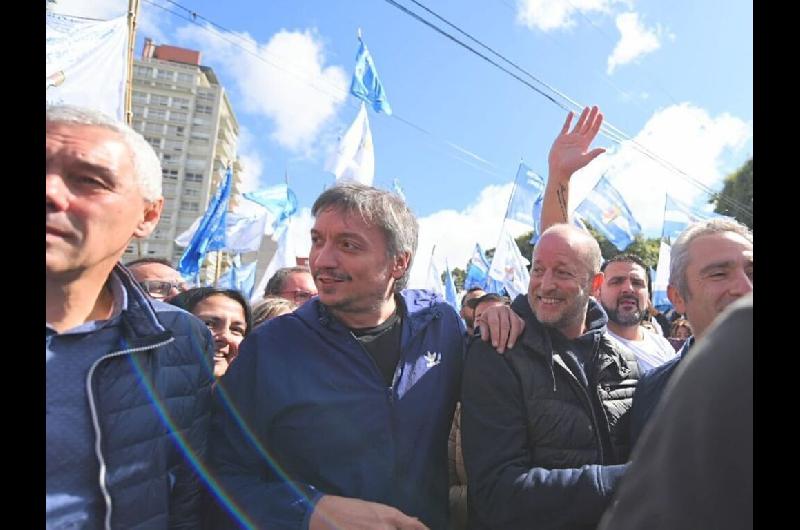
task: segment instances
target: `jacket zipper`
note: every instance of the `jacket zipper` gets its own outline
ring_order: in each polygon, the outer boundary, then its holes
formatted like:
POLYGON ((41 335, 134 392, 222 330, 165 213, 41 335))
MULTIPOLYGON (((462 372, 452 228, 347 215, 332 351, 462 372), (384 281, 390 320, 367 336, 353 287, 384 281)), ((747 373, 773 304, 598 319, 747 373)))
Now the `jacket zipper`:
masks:
MULTIPOLYGON (((571 378, 580 389, 584 396, 590 412, 595 436, 598 444, 600 455, 600 464, 604 466, 605 460, 602 438, 600 436, 599 427, 595 412, 590 399, 588 392, 573 373, 569 369, 558 356, 556 364, 558 364, 571 378)), ((551 352, 554 356, 558 355, 556 351, 551 352)))
POLYGON ((102 454, 101 443, 101 432, 97 415, 92 388, 91 381, 94 372, 99 363, 106 359, 133 353, 152 349, 163 346, 175 340, 173 336, 171 338, 162 342, 151 345, 112 352, 96 360, 91 366, 87 376, 86 384, 93 426, 95 431, 96 438, 95 445, 95 453, 100 464, 99 483, 106 507, 104 526, 107 530, 111 530, 110 519, 111 521, 112 507, 111 498, 106 485, 106 465, 102 454))

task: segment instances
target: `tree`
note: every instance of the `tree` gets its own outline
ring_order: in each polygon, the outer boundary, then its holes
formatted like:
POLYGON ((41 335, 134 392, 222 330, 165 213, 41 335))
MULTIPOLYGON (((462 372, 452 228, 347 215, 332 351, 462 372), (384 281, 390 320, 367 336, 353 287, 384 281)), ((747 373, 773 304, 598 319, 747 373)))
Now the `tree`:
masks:
POLYGON ((621 252, 604 236, 587 222, 587 227, 592 236, 598 241, 603 258, 607 260, 616 255, 622 253, 634 254, 639 257, 650 267, 655 268, 658 262, 658 258, 660 246, 660 238, 645 238, 640 235, 635 236, 634 241, 625 249, 621 252))
MULTIPOLYGON (((463 290, 466 275, 466 271, 457 267, 451 270, 451 274, 456 291, 459 292, 463 290)), ((446 272, 441 272, 441 280, 443 284, 445 282, 446 272)))
POLYGON ((733 217, 740 222, 746 225, 752 230, 753 228, 753 161, 752 157, 738 169, 726 177, 723 188, 720 192, 713 197, 709 202, 715 204, 714 212, 733 217), (726 198, 730 201, 743 205, 749 209, 749 213, 739 208, 720 198, 726 198))

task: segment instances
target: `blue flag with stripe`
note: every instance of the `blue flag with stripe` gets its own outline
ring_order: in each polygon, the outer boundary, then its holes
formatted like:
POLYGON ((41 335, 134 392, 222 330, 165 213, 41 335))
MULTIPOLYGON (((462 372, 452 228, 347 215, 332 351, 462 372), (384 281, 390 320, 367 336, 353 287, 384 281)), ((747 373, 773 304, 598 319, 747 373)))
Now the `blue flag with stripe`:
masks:
POLYGON ((612 243, 621 252, 633 242, 636 235, 641 233, 641 226, 634 218, 629 208, 620 194, 609 182, 603 175, 594 188, 575 210, 582 218, 586 222, 590 223, 612 243))
POLYGON ((372 57, 364 42, 360 38, 360 44, 356 59, 356 63, 350 89, 350 93, 369 104, 375 112, 382 112, 388 115, 392 115, 392 110, 387 98, 386 93, 380 80, 372 57))
POLYGON ((209 251, 224 249, 226 245, 226 218, 233 180, 232 169, 229 165, 222 183, 217 190, 201 220, 200 224, 180 260, 177 269, 184 278, 196 277, 199 271, 201 261, 209 251))

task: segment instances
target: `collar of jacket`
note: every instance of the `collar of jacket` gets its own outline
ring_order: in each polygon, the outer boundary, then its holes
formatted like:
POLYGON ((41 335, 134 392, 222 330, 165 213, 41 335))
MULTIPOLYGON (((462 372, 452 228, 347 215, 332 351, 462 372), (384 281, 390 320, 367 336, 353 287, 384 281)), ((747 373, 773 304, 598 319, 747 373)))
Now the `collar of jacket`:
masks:
POLYGON ((172 337, 172 333, 166 329, 158 318, 152 301, 133 277, 129 270, 122 265, 118 263, 110 273, 117 275, 127 293, 128 301, 128 307, 121 315, 121 329, 128 348, 138 348, 162 342, 172 337))
MULTIPOLYGON (((395 295, 396 302, 403 312, 403 336, 402 343, 405 344, 409 338, 414 336, 430 322, 442 316, 442 310, 439 303, 442 301, 434 295, 429 297, 427 291, 407 289, 395 295)), ((327 307, 320 303, 319 298, 315 297, 295 311, 295 314, 305 321, 312 322, 316 321, 323 326, 329 329, 349 334, 350 330, 335 318, 327 307)))

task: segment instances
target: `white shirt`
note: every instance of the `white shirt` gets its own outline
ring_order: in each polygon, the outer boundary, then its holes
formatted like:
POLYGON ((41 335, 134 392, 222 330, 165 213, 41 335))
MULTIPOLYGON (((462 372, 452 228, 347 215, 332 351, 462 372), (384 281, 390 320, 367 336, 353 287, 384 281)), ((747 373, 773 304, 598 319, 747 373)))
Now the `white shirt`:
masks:
POLYGON ((673 358, 677 354, 671 343, 664 338, 646 329, 642 328, 643 340, 632 340, 626 339, 614 333, 609 328, 608 333, 613 337, 626 346, 635 354, 640 370, 641 374, 666 362, 673 358))

